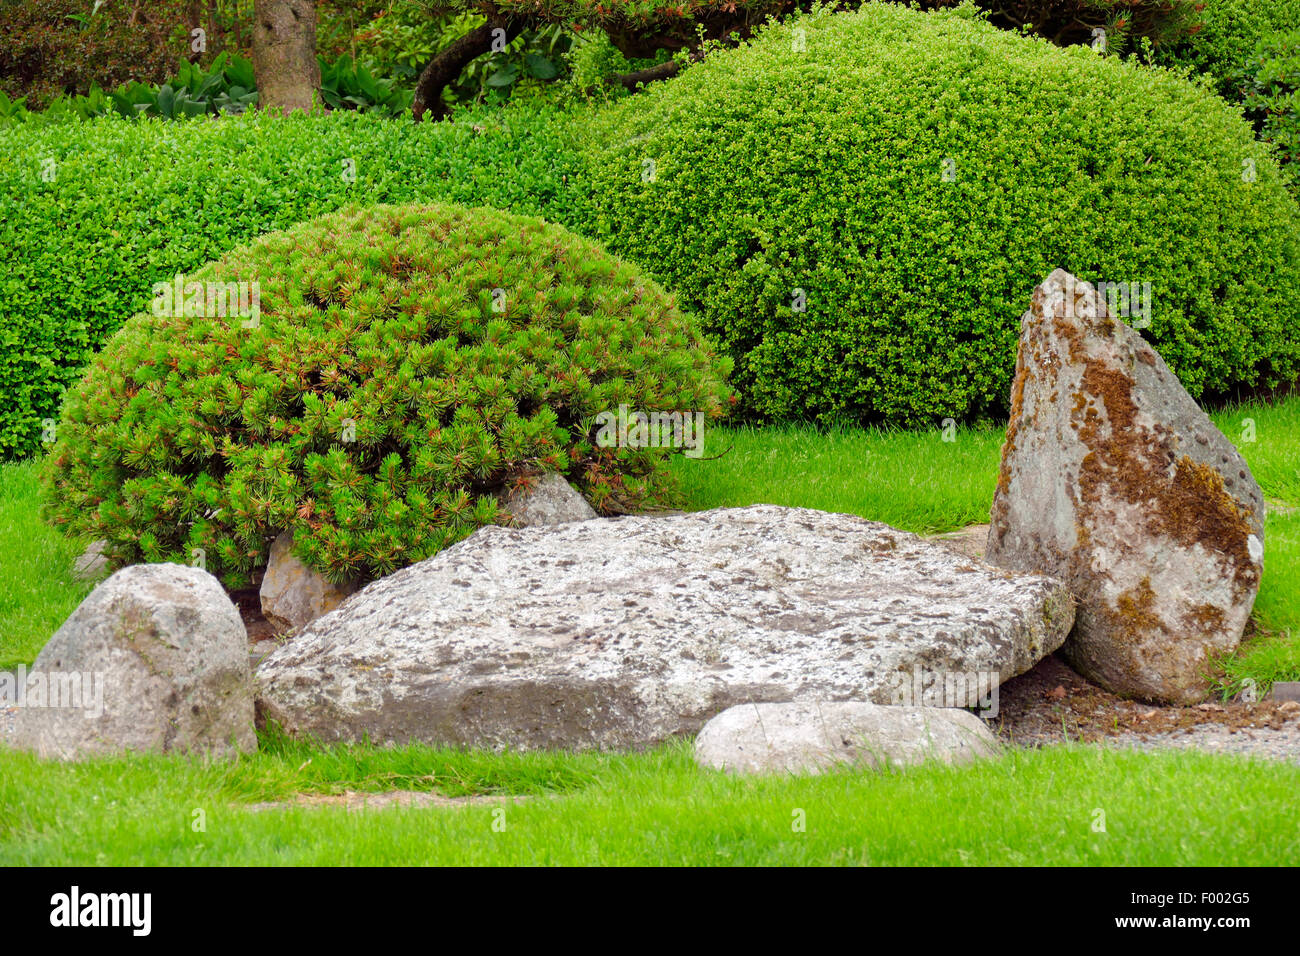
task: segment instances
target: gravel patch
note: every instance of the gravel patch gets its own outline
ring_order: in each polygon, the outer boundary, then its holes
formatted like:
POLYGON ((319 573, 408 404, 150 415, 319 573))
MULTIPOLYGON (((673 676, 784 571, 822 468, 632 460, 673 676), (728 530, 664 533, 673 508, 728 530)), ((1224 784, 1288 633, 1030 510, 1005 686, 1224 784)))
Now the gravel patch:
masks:
POLYGON ((1116 747, 1152 751, 1164 749, 1197 750, 1213 753, 1244 755, 1265 759, 1286 761, 1300 766, 1300 720, 1290 722, 1280 729, 1268 727, 1252 729, 1238 729, 1216 724, 1202 724, 1186 730, 1169 733, 1147 735, 1124 733, 1108 739, 1107 743, 1116 747))
POLYGON ((1160 749, 1197 749, 1215 753, 1243 754, 1300 763, 1300 705, 1294 702, 1266 701, 1207 702, 1187 707, 1160 707, 1121 698, 1086 681, 1053 654, 1027 673, 1006 682, 999 690, 999 714, 990 727, 1008 744, 1026 749, 1066 742, 1085 742, 1150 751, 1160 749))

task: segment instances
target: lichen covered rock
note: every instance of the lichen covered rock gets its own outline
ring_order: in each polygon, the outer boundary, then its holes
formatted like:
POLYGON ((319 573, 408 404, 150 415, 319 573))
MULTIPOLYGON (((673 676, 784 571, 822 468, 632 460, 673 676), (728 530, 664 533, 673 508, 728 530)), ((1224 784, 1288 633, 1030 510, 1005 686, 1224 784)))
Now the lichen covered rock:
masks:
POLYGON ((1215 427, 1155 351, 1138 334, 1112 315, 1093 287, 1058 269, 1035 291, 1031 308, 1023 315, 1011 414, 992 512, 986 560, 1010 569, 1042 571, 1065 580, 1079 603, 1075 626, 1062 651, 1078 671, 1113 691, 1159 702, 1190 703, 1205 696, 1211 659, 1237 647, 1259 586, 1263 552, 1263 497, 1244 459, 1215 427))
POLYGON ((662 517, 603 518, 538 528, 485 528, 435 556, 373 583, 274 651, 258 668, 260 712, 289 731, 323 738, 517 749, 630 749, 698 730, 710 718, 733 704, 757 701, 862 700, 891 705, 917 672, 992 675, 992 685, 1026 670, 1060 645, 1073 622, 1073 607, 1064 585, 1045 576, 1016 574, 982 565, 911 534, 853 516, 769 505, 662 517))

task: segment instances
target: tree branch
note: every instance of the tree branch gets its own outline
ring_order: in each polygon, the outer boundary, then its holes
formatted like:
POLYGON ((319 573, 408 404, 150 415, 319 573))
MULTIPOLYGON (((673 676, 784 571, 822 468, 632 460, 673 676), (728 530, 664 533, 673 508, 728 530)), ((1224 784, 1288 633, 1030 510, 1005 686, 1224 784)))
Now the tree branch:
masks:
POLYGON ((434 120, 443 119, 448 112, 441 95, 444 89, 458 78, 463 69, 476 58, 490 52, 495 32, 499 29, 504 31, 504 41, 507 46, 529 25, 527 20, 498 16, 489 17, 488 22, 459 38, 430 61, 418 79, 412 106, 413 117, 418 123, 429 113, 434 120))
POLYGON ((621 85, 630 92, 635 92, 639 84, 670 78, 678 74, 680 67, 678 61, 673 58, 654 66, 640 70, 608 77, 605 82, 611 85, 616 84, 621 85))

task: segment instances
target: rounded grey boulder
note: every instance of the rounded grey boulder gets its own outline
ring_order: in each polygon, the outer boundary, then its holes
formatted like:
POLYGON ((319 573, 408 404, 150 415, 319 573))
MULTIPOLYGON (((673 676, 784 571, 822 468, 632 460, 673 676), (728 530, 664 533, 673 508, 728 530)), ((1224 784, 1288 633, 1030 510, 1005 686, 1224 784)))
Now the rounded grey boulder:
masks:
POLYGON ((841 764, 878 769, 913 765, 929 760, 959 765, 999 753, 997 739, 978 717, 964 710, 951 708, 886 706, 863 702, 815 702, 745 704, 729 708, 708 722, 695 740, 695 759, 701 766, 744 774, 816 774, 841 764))
POLYGON ((238 612, 215 577, 200 569, 174 564, 134 565, 115 572, 86 598, 45 646, 29 671, 21 668, 16 689, 18 708, 12 744, 42 756, 69 759, 136 751, 183 751, 227 755, 256 748, 251 680, 246 648, 246 632, 238 612))

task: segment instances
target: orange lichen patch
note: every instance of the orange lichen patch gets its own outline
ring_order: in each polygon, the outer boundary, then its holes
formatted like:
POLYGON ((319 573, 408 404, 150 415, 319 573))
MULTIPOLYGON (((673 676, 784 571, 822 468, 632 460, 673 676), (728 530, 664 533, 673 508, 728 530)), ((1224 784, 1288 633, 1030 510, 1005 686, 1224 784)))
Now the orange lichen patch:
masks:
POLYGON ((1224 611, 1220 608, 1211 604, 1203 604, 1183 615, 1183 623, 1188 630, 1196 633, 1217 632, 1222 630, 1226 625, 1224 611))
POLYGON ((1163 629, 1164 623, 1160 617, 1154 613, 1155 595, 1149 577, 1144 577, 1136 587, 1121 593, 1116 600, 1116 615, 1124 621, 1128 626, 1125 630, 1148 632, 1163 629))
POLYGON ((1010 420, 1017 423, 1023 412, 1023 403, 1025 386, 1028 376, 1028 363, 1020 362, 1012 386, 1010 409, 1010 420))
POLYGON ((1258 569, 1249 555, 1247 540, 1252 531, 1249 511, 1225 490, 1222 477, 1214 468, 1195 462, 1185 455, 1176 460, 1161 429, 1149 429, 1138 423, 1132 380, 1126 374, 1099 361, 1087 361, 1082 380, 1082 392, 1097 396, 1105 407, 1105 422, 1094 405, 1086 408, 1081 421, 1072 417, 1080 438, 1089 451, 1080 465, 1079 485, 1082 502, 1096 506, 1107 492, 1146 510, 1149 529, 1188 547, 1198 545, 1221 554, 1233 565, 1238 588, 1251 589, 1258 583, 1258 569))
POLYGON ((1225 490, 1222 475, 1211 466, 1196 462, 1184 454, 1177 462, 1173 484, 1176 494, 1172 496, 1163 514, 1169 523, 1189 528, 1184 541, 1193 540, 1205 547, 1227 555, 1237 563, 1239 584, 1243 571, 1248 572, 1251 585, 1258 581, 1258 570, 1250 556, 1247 541, 1253 531, 1250 521, 1250 512, 1225 490))
POLYGON ((1053 326, 1056 332, 1067 344, 1072 362, 1082 361, 1084 357, 1081 337, 1077 327, 1062 317, 1058 315, 1053 317, 1053 326))
POLYGON ((1016 372, 1012 387, 1009 419, 1000 456, 1000 467, 995 493, 994 508, 997 509, 998 499, 1009 492, 1010 478, 1008 463, 1015 446, 1015 440, 1022 424, 1024 394, 1029 375, 1030 364, 1025 358, 1022 345, 1021 352, 1018 356, 1016 372))

